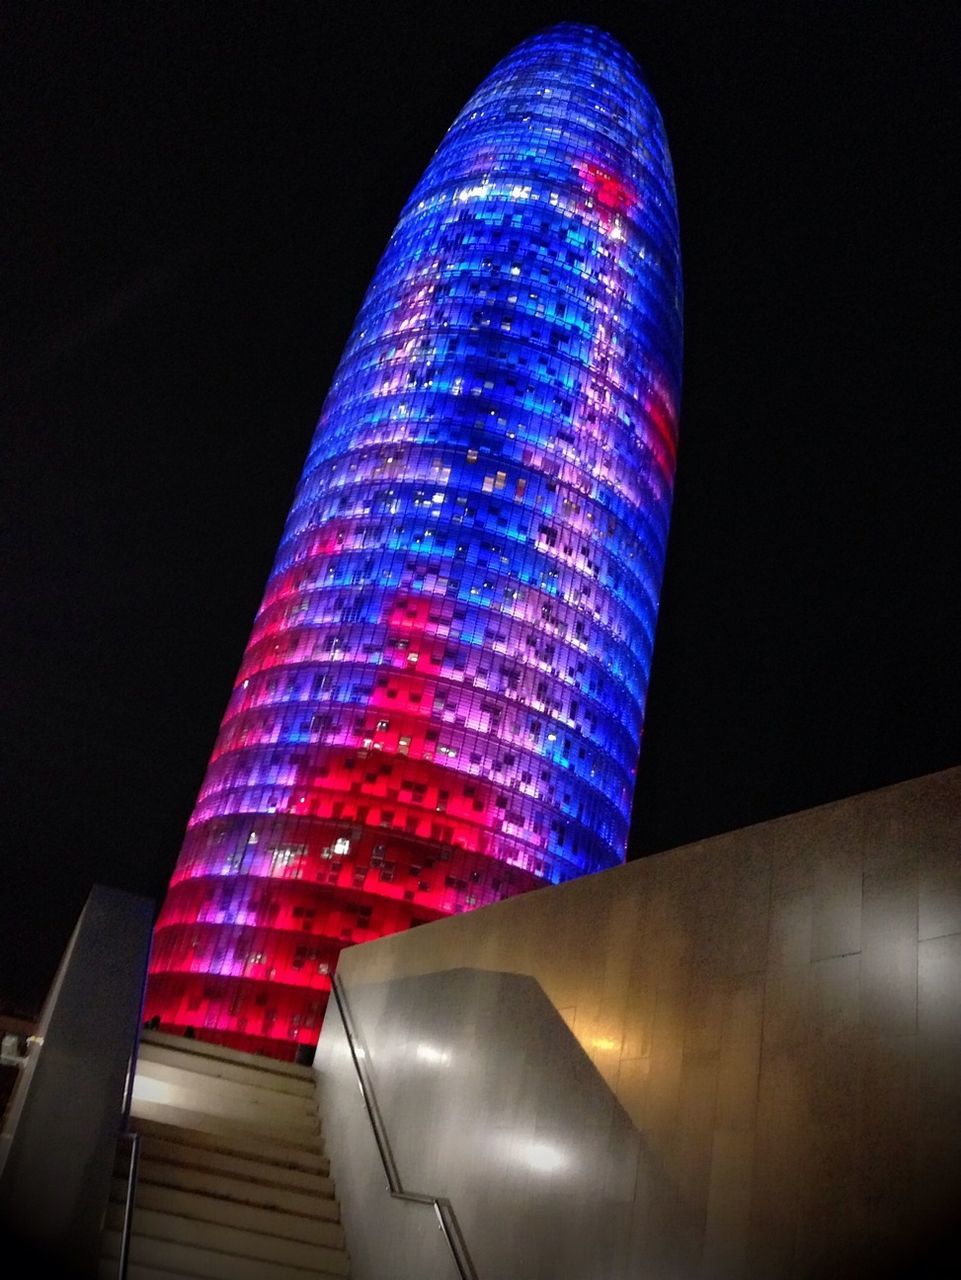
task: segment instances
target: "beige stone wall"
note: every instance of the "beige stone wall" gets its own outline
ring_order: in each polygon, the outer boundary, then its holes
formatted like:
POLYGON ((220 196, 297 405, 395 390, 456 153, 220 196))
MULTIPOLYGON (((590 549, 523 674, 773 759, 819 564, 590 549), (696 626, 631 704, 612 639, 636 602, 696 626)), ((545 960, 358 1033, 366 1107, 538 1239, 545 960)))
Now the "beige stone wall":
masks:
MULTIPOLYGON (((776 1277, 892 1274, 935 1248, 939 1234, 961 1215, 961 769, 955 769, 746 829, 345 952, 340 973, 363 1011, 365 989, 460 968, 532 976, 567 1027, 637 1134, 637 1168, 621 1177, 615 1197, 632 1196, 629 1214, 607 1217, 620 1235, 604 1276, 776 1277)), ((409 1169, 424 1177, 440 1176, 441 1166, 416 1149, 422 1132, 436 1145, 456 1143, 457 1089, 467 1112, 477 1104, 468 1079, 449 1072, 439 1088, 417 1095, 427 1114, 404 1117, 404 1100, 381 1071, 409 1169), (430 1112, 432 1095, 443 1108, 443 1125, 430 1112)), ((476 1210, 495 1171, 467 1150, 462 1171, 447 1158, 443 1175, 458 1186, 480 1255, 484 1225, 476 1210)), ((397 1049, 398 1022, 368 1000, 366 1026, 373 1069, 397 1049)), ((541 1104, 526 1086, 506 1121, 524 1130, 541 1104)), ((511 1279, 589 1273, 539 1268, 536 1247, 511 1279)), ((610 1182, 611 1143, 598 1147, 595 1185, 610 1182)), ((543 1186, 533 1174, 516 1192, 535 1208, 543 1186)), ((558 1061, 540 1063, 540 1088, 550 1092, 558 1061)))

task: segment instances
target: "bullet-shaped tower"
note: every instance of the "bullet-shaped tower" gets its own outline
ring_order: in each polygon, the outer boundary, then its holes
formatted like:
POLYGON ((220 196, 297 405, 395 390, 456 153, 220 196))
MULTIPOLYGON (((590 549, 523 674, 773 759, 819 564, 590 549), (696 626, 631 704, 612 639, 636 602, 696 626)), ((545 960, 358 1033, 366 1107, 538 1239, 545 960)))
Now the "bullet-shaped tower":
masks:
POLYGON ((455 121, 404 208, 366 296, 329 392, 156 930, 146 1013, 166 1029, 287 1058, 316 1041, 338 953, 343 947, 614 865, 625 855, 672 496, 681 359, 681 270, 672 170, 661 117, 635 62, 613 38, 593 28, 564 24, 523 42, 496 67, 455 121))

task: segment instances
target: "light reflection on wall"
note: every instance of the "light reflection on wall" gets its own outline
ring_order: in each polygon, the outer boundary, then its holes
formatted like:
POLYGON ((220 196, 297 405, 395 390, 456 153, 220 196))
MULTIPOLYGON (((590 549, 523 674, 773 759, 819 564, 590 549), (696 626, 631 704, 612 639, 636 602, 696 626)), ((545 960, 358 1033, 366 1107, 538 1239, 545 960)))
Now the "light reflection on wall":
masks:
POLYGON ((450 1064, 451 1056, 449 1052, 427 1043, 421 1043, 416 1046, 416 1056, 419 1061, 438 1066, 446 1066, 450 1064))
POLYGON ((671 167, 660 117, 633 61, 617 43, 594 29, 563 25, 523 43, 498 66, 457 118, 400 216, 332 383, 158 925, 147 1006, 170 1029, 191 1025, 210 1039, 284 1055, 315 1041, 340 948, 612 865, 624 858, 666 541, 674 467, 681 338, 679 249, 671 167))
POLYGON ((521 1143, 516 1150, 521 1162, 534 1171, 546 1174, 556 1173, 568 1166, 571 1160, 563 1148, 558 1145, 540 1140, 521 1143))

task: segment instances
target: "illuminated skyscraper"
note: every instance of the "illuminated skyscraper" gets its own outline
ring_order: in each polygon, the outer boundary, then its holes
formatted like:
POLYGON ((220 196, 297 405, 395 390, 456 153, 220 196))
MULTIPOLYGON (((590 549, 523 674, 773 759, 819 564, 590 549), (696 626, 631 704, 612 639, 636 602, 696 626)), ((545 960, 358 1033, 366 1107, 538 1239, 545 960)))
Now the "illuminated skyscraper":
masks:
POLYGON ((660 115, 634 61, 612 38, 592 28, 564 24, 523 42, 498 65, 457 118, 401 214, 333 380, 156 931, 147 1009, 170 1030, 192 1025, 202 1037, 285 1056, 316 1040, 337 954, 342 947, 617 864, 625 853, 671 504, 681 363, 681 272, 672 170, 660 115))

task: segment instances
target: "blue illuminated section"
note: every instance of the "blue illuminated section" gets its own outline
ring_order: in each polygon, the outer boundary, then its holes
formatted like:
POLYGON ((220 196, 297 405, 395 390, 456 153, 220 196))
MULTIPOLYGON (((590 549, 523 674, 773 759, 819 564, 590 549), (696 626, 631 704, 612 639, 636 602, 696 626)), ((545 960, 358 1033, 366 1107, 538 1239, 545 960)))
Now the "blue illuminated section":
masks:
POLYGON ((313 1040, 339 947, 619 863, 625 854, 670 514, 681 367, 681 274, 673 176, 661 118, 633 60, 612 38, 594 29, 564 24, 522 43, 493 71, 457 118, 403 210, 365 299, 330 389, 158 927, 150 992, 166 1026, 201 1021, 215 1039, 278 1044, 313 1040))

